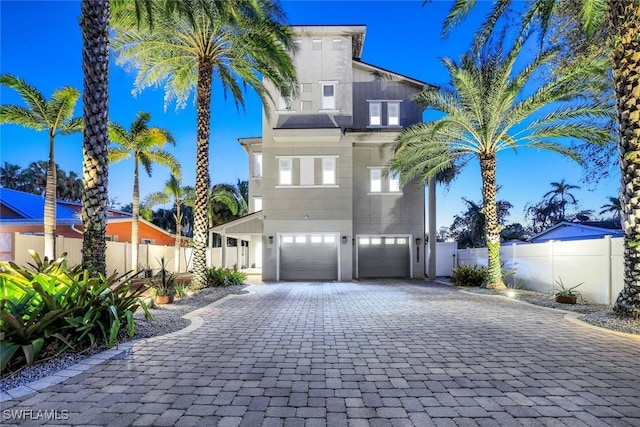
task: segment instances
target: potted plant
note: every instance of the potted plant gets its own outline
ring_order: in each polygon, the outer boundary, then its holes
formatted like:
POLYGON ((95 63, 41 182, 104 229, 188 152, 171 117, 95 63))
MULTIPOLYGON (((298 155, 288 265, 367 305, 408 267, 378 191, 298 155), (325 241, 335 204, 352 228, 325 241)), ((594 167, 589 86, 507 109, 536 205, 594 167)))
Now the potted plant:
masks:
POLYGON ((555 282, 559 290, 555 294, 555 301, 559 303, 570 304, 577 304, 577 299, 580 294, 578 291, 573 290, 580 286, 585 282, 582 282, 572 287, 568 287, 564 285, 561 279, 555 282))
POLYGON ((155 290, 156 300, 156 304, 168 304, 173 302, 176 292, 176 284, 175 280, 177 275, 166 270, 166 266, 164 258, 163 256, 160 261, 161 269, 157 276, 149 280, 149 286, 155 290))

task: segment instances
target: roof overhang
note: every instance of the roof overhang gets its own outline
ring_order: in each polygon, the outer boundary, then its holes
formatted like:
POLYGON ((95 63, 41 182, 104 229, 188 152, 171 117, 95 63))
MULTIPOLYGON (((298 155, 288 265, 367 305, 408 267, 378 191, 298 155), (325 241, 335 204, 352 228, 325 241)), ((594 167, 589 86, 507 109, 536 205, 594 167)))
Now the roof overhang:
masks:
POLYGON ((257 223, 255 225, 260 227, 261 231, 262 222, 264 218, 262 211, 256 211, 256 212, 246 215, 242 217, 217 226, 210 228, 210 232, 211 231, 218 234, 224 234, 224 235, 232 233, 247 234, 251 234, 251 232, 246 230, 251 227, 251 223, 253 222, 257 223), (243 230, 234 230, 234 228, 238 228, 242 226, 243 230))

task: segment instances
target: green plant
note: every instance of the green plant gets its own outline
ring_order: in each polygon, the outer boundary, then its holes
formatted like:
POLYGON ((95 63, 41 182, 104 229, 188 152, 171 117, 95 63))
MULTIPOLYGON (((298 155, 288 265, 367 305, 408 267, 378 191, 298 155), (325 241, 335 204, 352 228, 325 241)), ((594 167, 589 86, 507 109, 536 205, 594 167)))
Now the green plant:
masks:
POLYGON ((181 298, 185 296, 187 296, 186 295, 188 291, 188 285, 184 283, 177 283, 175 286, 175 295, 181 298))
POLYGON ((225 286, 240 285, 246 280, 247 276, 243 273, 238 270, 236 265, 233 269, 222 267, 214 267, 207 270, 207 282, 208 286, 225 286))
POLYGON ((148 309, 139 298, 143 289, 130 293, 130 275, 91 276, 88 271, 76 267, 69 269, 63 257, 53 261, 41 260, 35 252, 31 254, 35 263, 23 268, 12 262, 0 262, 0 348, 0 370, 4 371, 10 365, 17 367, 33 364, 43 352, 62 352, 72 347, 93 346, 102 341, 110 348, 114 345, 122 325, 126 325, 129 336, 133 336, 135 327, 133 313, 141 307, 149 318, 148 309), (17 351, 22 347, 22 355, 17 351))
POLYGON ((148 281, 149 286, 155 290, 157 296, 171 296, 176 294, 176 282, 175 282, 177 275, 174 273, 169 272, 166 268, 166 263, 164 257, 160 257, 162 258, 158 261, 161 267, 159 273, 154 277, 148 281))
POLYGON ((572 287, 568 287, 564 285, 561 278, 554 283, 558 287, 556 292, 554 286, 555 296, 558 297, 568 297, 581 296, 580 291, 575 291, 573 290, 580 286, 585 282, 582 282, 572 287))
POLYGON ((452 280, 453 284, 457 286, 480 287, 484 285, 489 280, 489 272, 487 267, 480 267, 473 265, 461 265, 453 269, 452 280))

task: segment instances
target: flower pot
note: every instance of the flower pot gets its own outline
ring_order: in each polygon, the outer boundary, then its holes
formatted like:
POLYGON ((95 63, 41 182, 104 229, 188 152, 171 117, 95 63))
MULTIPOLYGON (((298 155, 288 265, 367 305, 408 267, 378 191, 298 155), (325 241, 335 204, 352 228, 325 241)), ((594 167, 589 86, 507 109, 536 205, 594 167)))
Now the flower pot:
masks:
POLYGON ((573 295, 569 296, 556 296, 555 299, 556 302, 566 304, 576 304, 577 302, 577 295, 573 295))
POLYGON ((168 304, 173 302, 174 300, 174 295, 161 295, 163 296, 158 295, 157 297, 156 295, 156 303, 160 305, 163 304, 168 304))

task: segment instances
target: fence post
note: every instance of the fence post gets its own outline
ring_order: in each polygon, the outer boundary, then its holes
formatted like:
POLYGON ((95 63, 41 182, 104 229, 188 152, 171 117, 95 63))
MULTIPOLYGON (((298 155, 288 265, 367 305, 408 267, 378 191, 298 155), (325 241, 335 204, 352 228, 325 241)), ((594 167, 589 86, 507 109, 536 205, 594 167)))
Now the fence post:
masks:
POLYGON ((514 271, 513 278, 513 288, 517 290, 517 245, 516 243, 512 243, 512 259, 513 273, 514 271))
POLYGON ((606 266, 606 279, 608 283, 608 304, 613 304, 613 288, 612 265, 612 248, 611 235, 606 235, 608 236, 604 236, 605 252, 606 257, 604 261, 606 266))
POLYGON ((555 273, 554 252, 554 240, 549 240, 550 246, 550 271, 551 275, 550 280, 550 284, 553 294, 553 289, 555 281, 555 273))

